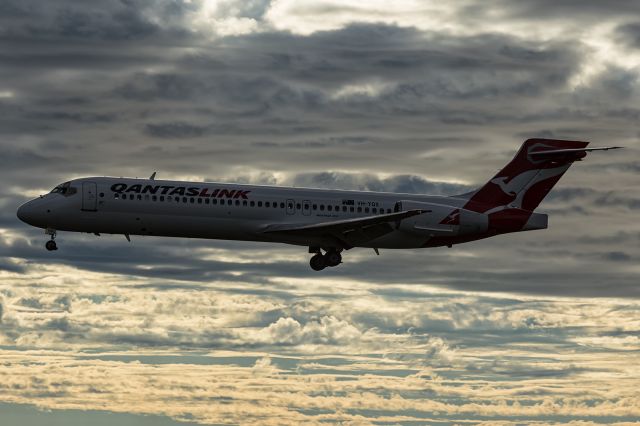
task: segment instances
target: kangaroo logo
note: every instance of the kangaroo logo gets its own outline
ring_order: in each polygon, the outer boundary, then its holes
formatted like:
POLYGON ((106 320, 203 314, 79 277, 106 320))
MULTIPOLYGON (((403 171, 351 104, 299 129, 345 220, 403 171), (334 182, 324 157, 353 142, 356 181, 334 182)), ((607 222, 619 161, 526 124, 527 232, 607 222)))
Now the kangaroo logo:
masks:
MULTIPOLYGON (((509 203, 509 207, 522 209, 524 198, 529 188, 537 183, 554 177, 562 174, 568 169, 569 164, 552 169, 540 169, 528 170, 514 177, 505 176, 492 179, 490 182, 497 185, 505 194, 515 198, 509 203)), ((489 211, 496 210, 495 208, 489 211)))
POLYGON ((522 173, 514 177, 507 176, 505 177, 498 177, 491 180, 491 182, 499 186, 502 191, 506 194, 511 196, 516 197, 539 172, 539 170, 529 170, 522 173))

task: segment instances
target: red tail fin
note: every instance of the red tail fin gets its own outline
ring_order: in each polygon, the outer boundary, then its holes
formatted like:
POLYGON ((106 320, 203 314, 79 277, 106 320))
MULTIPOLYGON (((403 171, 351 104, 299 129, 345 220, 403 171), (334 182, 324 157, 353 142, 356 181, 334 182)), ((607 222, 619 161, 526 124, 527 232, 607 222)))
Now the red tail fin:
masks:
POLYGON ((512 209, 519 209, 531 212, 537 207, 574 161, 578 161, 587 154, 579 149, 587 146, 589 142, 546 139, 528 139, 523 144, 513 160, 509 163, 479 190, 472 194, 464 208, 470 210, 483 213, 507 208, 512 209), (555 151, 547 155, 530 155, 534 152, 555 151), (560 152, 556 150, 566 150, 577 149, 576 151, 560 152))

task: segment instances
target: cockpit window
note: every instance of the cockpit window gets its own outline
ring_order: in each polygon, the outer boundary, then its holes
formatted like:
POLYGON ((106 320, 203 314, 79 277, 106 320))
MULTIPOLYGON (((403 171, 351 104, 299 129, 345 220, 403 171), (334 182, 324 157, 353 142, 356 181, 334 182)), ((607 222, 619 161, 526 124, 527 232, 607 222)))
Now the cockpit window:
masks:
POLYGON ((76 193, 76 189, 70 186, 70 182, 66 182, 64 183, 59 185, 54 188, 51 192, 52 193, 57 193, 61 194, 65 196, 69 196, 75 193, 76 193))

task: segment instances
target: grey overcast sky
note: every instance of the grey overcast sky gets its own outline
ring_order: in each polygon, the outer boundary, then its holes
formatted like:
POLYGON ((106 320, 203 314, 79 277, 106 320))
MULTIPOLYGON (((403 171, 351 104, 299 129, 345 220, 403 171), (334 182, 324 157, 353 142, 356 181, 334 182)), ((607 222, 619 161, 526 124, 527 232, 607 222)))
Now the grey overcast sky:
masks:
POLYGON ((640 80, 640 2, 582 0, 479 1, 143 0, 0 0, 0 257, 0 423, 27 425, 58 421, 66 424, 114 421, 144 424, 159 415, 166 424, 187 421, 203 424, 351 422, 355 424, 558 423, 582 420, 587 424, 640 422, 640 220, 639 158, 640 80), (44 251, 45 235, 16 220, 17 206, 68 179, 87 175, 146 176, 156 170, 162 178, 204 180, 453 195, 480 185, 510 158, 528 136, 590 140, 594 146, 623 145, 626 150, 594 154, 572 168, 539 208, 550 215, 549 230, 504 236, 447 249, 372 252, 353 249, 342 267, 315 274, 308 267, 306 249, 249 243, 154 238, 60 234, 58 252, 44 251))

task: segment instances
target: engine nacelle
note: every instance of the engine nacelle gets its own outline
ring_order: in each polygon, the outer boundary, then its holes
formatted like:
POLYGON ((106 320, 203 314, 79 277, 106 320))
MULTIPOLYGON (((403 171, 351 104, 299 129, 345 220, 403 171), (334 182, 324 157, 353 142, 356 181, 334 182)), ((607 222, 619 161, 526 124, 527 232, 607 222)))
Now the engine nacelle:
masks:
POLYGON ((457 236, 482 233, 488 231, 489 219, 486 214, 471 211, 462 208, 432 203, 428 203, 412 201, 401 201, 396 203, 395 211, 404 211, 414 209, 426 210, 425 213, 396 222, 397 229, 401 231, 428 236, 457 236))

